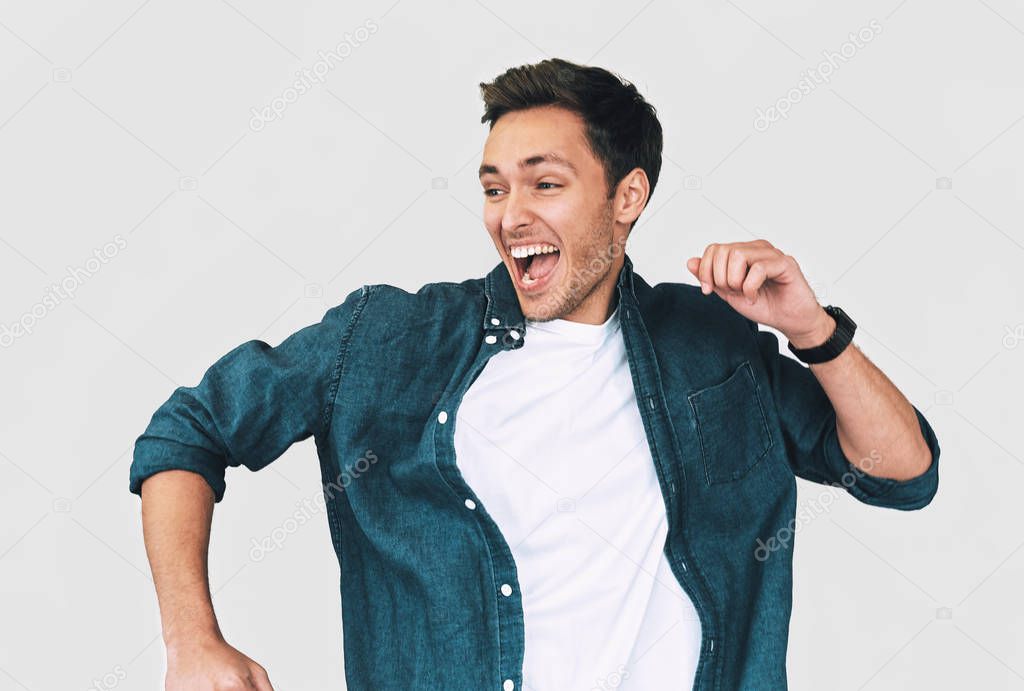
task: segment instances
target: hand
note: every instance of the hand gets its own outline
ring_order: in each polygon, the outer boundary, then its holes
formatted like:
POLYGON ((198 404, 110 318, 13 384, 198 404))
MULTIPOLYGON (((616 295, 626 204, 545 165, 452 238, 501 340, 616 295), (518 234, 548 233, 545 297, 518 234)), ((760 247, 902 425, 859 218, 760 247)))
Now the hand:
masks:
POLYGON ((167 646, 168 667, 164 691, 273 691, 268 675, 263 667, 228 644, 222 638, 205 637, 167 646))
POLYGON ((700 280, 704 294, 714 292, 744 317, 779 330, 798 348, 817 346, 825 342, 835 329, 835 320, 822 308, 793 257, 782 252, 763 239, 751 241, 707 245, 702 257, 693 257, 687 260, 687 269, 700 280))

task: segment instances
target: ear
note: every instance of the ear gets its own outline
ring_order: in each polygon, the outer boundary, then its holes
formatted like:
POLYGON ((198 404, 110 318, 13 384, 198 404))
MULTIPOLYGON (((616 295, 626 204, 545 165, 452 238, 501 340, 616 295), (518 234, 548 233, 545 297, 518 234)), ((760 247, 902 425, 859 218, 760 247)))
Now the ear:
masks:
POLYGON ((649 198, 650 188, 648 177, 642 168, 637 167, 630 171, 618 184, 615 197, 616 207, 616 220, 628 226, 638 219, 649 198))

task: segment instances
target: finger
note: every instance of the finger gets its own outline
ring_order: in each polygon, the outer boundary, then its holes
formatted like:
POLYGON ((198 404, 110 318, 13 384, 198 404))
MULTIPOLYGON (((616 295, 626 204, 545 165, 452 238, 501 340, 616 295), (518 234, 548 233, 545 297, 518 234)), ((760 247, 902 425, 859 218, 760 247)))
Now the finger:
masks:
POLYGON ((699 270, 699 277, 704 294, 708 294, 711 292, 713 283, 713 259, 717 245, 713 243, 707 246, 701 259, 699 270))
POLYGON ((755 304, 760 288, 766 279, 766 275, 765 260, 755 262, 750 266, 745 279, 742 285, 742 290, 747 299, 750 304, 755 304))
POLYGON ((765 281, 772 279, 782 274, 788 267, 788 257, 780 253, 756 261, 751 265, 748 276, 743 285, 743 291, 747 298, 756 300, 757 293, 765 281), (757 266, 757 272, 753 271, 757 266))
POLYGON ((686 266, 689 271, 696 276, 698 275, 698 268, 700 264, 700 257, 692 257, 686 261, 686 266))
POLYGON ((727 268, 730 254, 735 249, 727 245, 723 245, 718 248, 715 255, 713 265, 713 271, 714 285, 722 290, 728 290, 727 268))
POLYGON ((777 252, 763 259, 766 277, 766 280, 771 280, 776 278, 786 272, 790 267, 791 257, 781 252, 777 252))
POLYGON ((733 248, 729 255, 726 271, 726 281, 730 290, 737 292, 741 291, 748 271, 748 266, 750 262, 749 251, 739 248, 733 248))

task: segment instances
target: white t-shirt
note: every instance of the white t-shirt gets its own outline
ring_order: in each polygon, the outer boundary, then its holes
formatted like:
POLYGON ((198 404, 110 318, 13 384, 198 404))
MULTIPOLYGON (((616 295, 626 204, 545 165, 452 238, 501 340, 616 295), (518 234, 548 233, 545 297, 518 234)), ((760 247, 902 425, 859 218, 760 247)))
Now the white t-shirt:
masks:
POLYGON ((691 689, 700 648, 701 630, 697 612, 671 571, 664 553, 667 524, 665 507, 635 397, 616 309, 604 324, 596 325, 560 320, 527 323, 523 348, 495 353, 469 389, 458 411, 454 436, 457 465, 510 546, 516 564, 524 611, 525 639, 523 691, 649 691, 691 689))

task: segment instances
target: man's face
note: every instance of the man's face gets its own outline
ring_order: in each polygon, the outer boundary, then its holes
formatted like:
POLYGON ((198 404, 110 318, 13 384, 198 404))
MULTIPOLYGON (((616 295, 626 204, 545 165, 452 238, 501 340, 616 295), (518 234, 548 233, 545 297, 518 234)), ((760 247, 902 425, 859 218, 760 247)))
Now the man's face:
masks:
POLYGON ((480 180, 484 190, 484 223, 510 273, 525 318, 541 321, 559 318, 596 322, 604 320, 621 265, 628 225, 614 222, 613 201, 608 199, 603 166, 586 145, 583 119, 564 108, 548 106, 504 114, 494 125, 485 143, 480 180))

